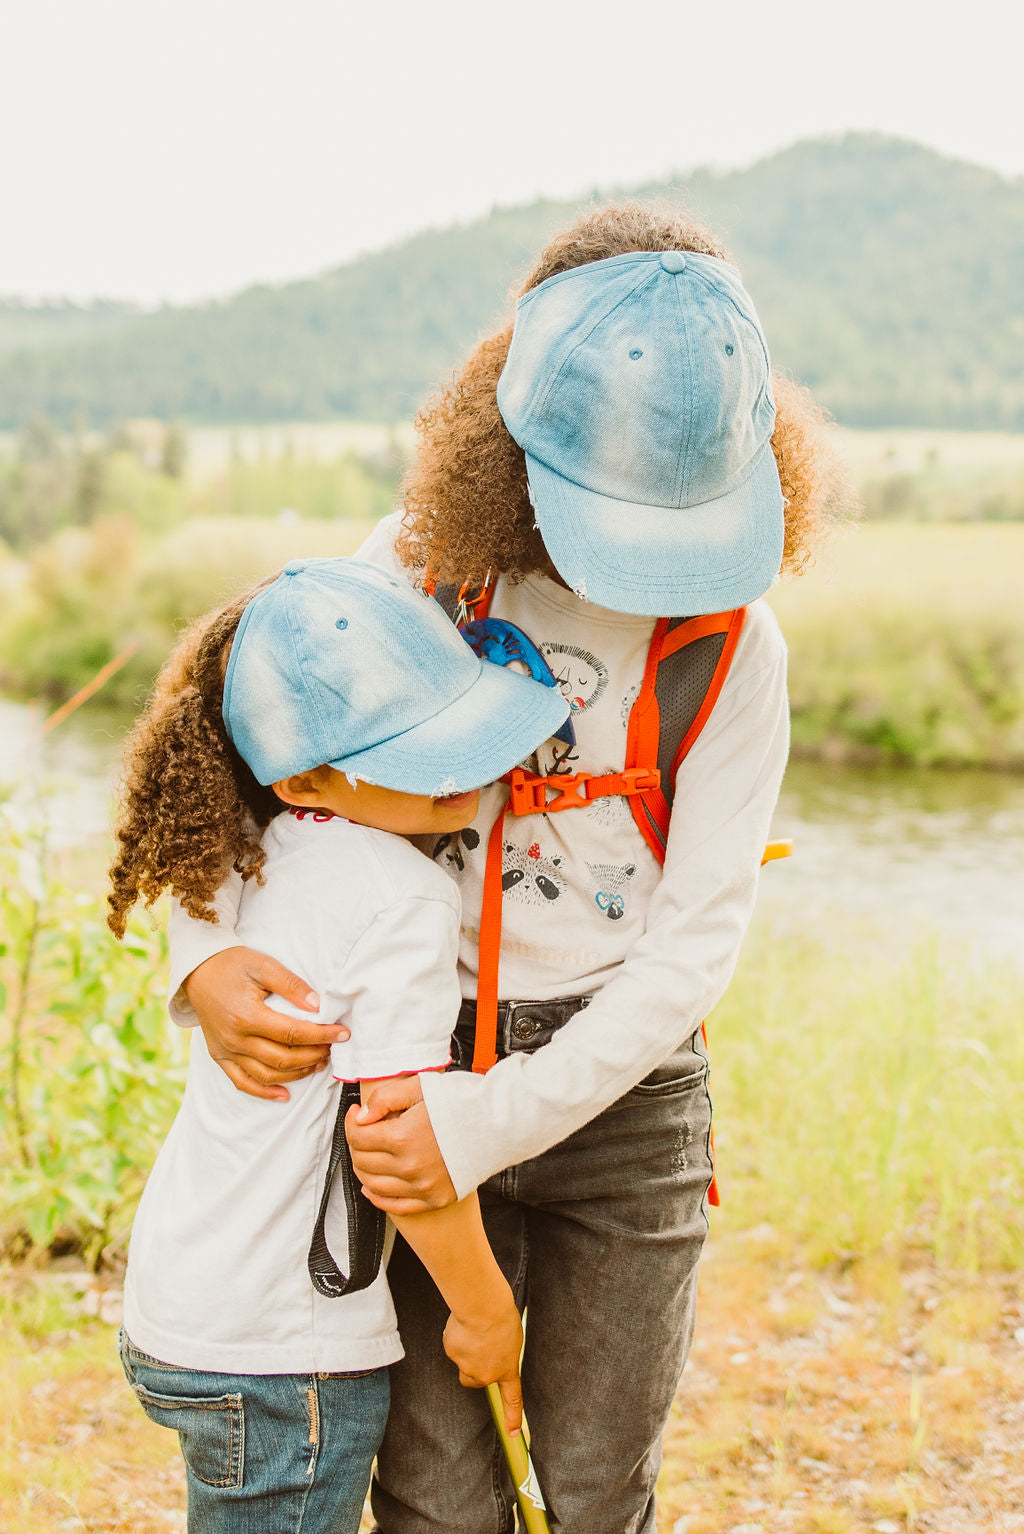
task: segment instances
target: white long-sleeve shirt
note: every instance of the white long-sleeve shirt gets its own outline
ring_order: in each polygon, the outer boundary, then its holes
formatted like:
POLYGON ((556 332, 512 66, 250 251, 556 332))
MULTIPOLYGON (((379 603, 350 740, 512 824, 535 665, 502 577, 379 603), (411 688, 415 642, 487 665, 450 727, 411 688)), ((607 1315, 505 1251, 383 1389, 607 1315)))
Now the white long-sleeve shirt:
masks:
MULTIPOLYGON (((423 1093, 442 1155, 460 1198, 493 1173, 555 1145, 633 1086, 697 1028, 728 986, 753 906, 758 870, 789 748, 784 643, 770 608, 758 601, 750 605, 728 675, 709 720, 678 772, 665 867, 658 866, 621 797, 546 816, 506 817, 503 851, 504 897, 499 993, 502 999, 544 999, 593 993, 593 1001, 534 1055, 514 1054, 484 1076, 458 1072, 422 1077, 423 1093)), ((577 749, 550 740, 532 765, 544 773, 621 771, 629 712, 642 678, 654 620, 605 611, 536 574, 517 584, 498 581, 490 614, 518 625, 540 648, 572 705, 577 749)), ((488 834, 508 792, 500 784, 483 790, 478 817, 469 831, 420 843, 461 885, 460 973, 463 995, 475 996, 480 903, 488 834)), ((171 926, 172 1016, 193 1023, 180 984, 204 959, 232 945, 239 881, 233 875, 218 895, 219 928, 173 913, 171 926)), ((394 567, 392 544, 398 519, 387 519, 361 548, 359 557, 394 567)))

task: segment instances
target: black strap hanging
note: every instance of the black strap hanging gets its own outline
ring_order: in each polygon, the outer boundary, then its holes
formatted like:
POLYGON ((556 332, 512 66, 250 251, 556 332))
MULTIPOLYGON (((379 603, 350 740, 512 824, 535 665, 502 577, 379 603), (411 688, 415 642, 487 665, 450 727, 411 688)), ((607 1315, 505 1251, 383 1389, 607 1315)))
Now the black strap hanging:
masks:
POLYGON ((311 1279, 318 1292, 328 1297, 337 1297, 367 1288, 375 1279, 380 1269, 385 1238, 386 1216, 362 1195, 362 1186, 353 1167, 345 1133, 345 1119, 349 1107, 360 1102, 360 1087, 358 1082, 341 1083, 340 1097, 323 1191, 307 1259, 311 1279), (342 1273, 328 1247, 326 1235, 326 1216, 335 1176, 340 1167, 347 1216, 349 1276, 342 1273))

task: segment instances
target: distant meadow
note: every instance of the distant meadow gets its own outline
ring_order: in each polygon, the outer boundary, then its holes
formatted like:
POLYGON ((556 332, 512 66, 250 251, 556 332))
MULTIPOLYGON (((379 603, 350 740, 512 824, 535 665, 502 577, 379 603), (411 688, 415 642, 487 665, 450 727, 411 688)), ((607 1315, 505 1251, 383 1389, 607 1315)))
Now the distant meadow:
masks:
MULTIPOLYGON (((182 624, 295 556, 352 553, 377 519, 394 508, 411 450, 410 429, 344 425, 182 430, 147 421, 74 440, 39 420, 0 446, 0 692, 52 706, 62 701, 132 644, 135 654, 104 688, 104 697, 131 710, 143 696, 182 624)), ((856 530, 838 533, 806 576, 785 581, 769 595, 790 641, 794 745, 801 754, 937 766, 1024 767, 1024 610, 1016 578, 1024 564, 1024 438, 1009 435, 923 432, 843 432, 840 440, 858 486, 865 515, 856 530)))

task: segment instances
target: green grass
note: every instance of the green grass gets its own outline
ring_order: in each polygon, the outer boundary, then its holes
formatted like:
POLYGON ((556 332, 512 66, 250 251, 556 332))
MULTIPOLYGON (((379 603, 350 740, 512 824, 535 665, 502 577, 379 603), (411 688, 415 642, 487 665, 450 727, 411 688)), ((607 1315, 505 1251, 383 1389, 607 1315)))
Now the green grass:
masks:
POLYGON ((1024 974, 1018 969, 973 963, 966 953, 937 942, 902 954, 877 936, 852 928, 757 939, 745 953, 734 983, 709 1024, 723 1207, 716 1219, 733 1232, 767 1224, 766 1238, 817 1263, 927 1264, 941 1271, 990 1272, 1024 1267, 1024 1034, 1024 974))
POLYGON ((1024 607, 1020 593, 1020 572, 1024 567, 1024 524, 986 524, 976 526, 868 524, 835 539, 818 564, 801 578, 784 582, 769 594, 790 647, 790 683, 794 748, 808 754, 941 765, 1024 769, 1024 607))
MULTIPOLYGON (((733 1232, 765 1224, 812 1262, 927 1262, 942 1270, 989 1272, 1024 1266, 1024 1032, 1024 972, 977 964, 950 942, 903 951, 873 932, 834 919, 804 935, 758 933, 745 951, 734 983, 709 1023, 724 1209, 718 1217, 733 1232)), ((102 897, 49 880, 37 841, 8 817, 1 819, 0 994, 2 1001, 0 1128, 0 1240, 9 1251, 44 1250, 55 1241, 95 1259, 123 1252, 141 1182, 175 1110, 183 1081, 186 1037, 168 1023, 163 1002, 165 951, 161 934, 144 918, 134 920, 127 943, 118 946, 104 929, 102 897)))

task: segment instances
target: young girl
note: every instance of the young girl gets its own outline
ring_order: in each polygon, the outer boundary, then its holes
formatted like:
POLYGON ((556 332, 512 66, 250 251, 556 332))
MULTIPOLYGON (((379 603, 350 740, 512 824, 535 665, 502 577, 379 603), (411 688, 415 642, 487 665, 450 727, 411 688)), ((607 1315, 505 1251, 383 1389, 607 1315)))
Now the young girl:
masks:
MULTIPOLYGON (((834 478, 813 407, 802 391, 771 373, 757 314, 722 246, 686 219, 630 205, 596 210, 549 243, 525 281, 512 325, 479 344, 456 380, 419 418, 420 450, 402 525, 382 524, 363 554, 414 579, 463 585, 471 603, 490 575, 490 617, 523 630, 551 666, 573 711, 574 741, 551 740, 538 752, 530 813, 520 817, 503 784, 485 791, 471 827, 428 844, 463 892, 462 1009, 453 1047, 459 1071, 386 1086, 362 1122, 348 1122, 355 1164, 374 1203, 399 1215, 441 1206, 479 1187, 485 1225, 502 1269, 529 1312, 522 1378, 540 1482, 560 1534, 653 1534, 661 1435, 689 1348, 712 1165, 707 1065, 699 1027, 728 984, 754 901, 758 868, 788 751, 784 642, 762 595, 779 573, 805 564, 825 518, 834 478), (721 687, 678 765, 663 867, 642 830, 624 780, 650 653, 664 617, 726 614, 707 629, 728 632, 721 687), (499 1001, 491 1071, 469 1069, 478 1050, 477 997, 491 1027, 495 984, 499 1001), (493 871, 499 855, 502 929, 495 983, 493 871)), ((393 1376, 392 1408, 372 1498, 383 1534, 510 1534, 513 1499, 479 1400, 451 1388, 436 1337, 445 1304, 413 1252, 398 1242, 390 1271, 400 1322, 414 1340, 393 1376)), ((251 948, 225 948, 237 890, 229 881, 218 896, 223 928, 209 935, 183 915, 172 921, 172 984, 183 983, 213 1050, 242 1090, 266 1096, 317 1063, 315 1032, 297 1023, 288 1037, 259 1001, 261 987, 297 997, 294 978, 251 948)))
MULTIPOLYGON (((127 1377, 150 1417, 178 1430, 187 1469, 190 1530, 356 1530, 388 1409, 388 1370, 403 1352, 381 1263, 385 1223, 352 1184, 342 1128, 349 1097, 370 1102, 379 1079, 445 1068, 460 999, 456 974, 460 900, 452 882, 405 839, 411 834, 456 835, 474 817, 480 783, 506 771, 562 723, 568 710, 557 690, 479 660, 437 608, 405 582, 354 560, 291 563, 277 579, 196 625, 173 654, 129 745, 109 922, 120 937, 132 903, 170 888, 197 920, 214 919, 209 899, 232 867, 244 882, 236 928, 246 941, 274 947, 317 993, 319 1018, 327 1024, 344 1015, 350 1036, 332 1048, 333 1070, 297 1083, 286 1112, 237 1092, 195 1037, 183 1103, 143 1193, 133 1233, 126 1281, 122 1359, 127 1377)), ((521 1329, 513 1296, 489 1249, 474 1195, 443 1210, 397 1221, 452 1306, 443 1341, 465 1385, 501 1381, 509 1426, 518 1430, 521 1329)))

